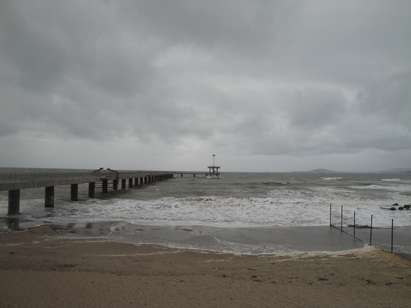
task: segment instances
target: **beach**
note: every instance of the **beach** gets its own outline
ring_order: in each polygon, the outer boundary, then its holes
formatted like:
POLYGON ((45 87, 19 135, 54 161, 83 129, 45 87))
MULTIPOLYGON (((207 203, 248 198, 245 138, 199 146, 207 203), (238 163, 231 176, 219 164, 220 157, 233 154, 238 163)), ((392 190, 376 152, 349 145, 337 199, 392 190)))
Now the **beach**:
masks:
POLYGON ((411 261, 373 248, 348 250, 341 252, 292 255, 239 255, 192 250, 176 249, 150 245, 135 245, 96 239, 69 239, 62 237, 63 231, 55 230, 46 225, 25 231, 0 233, 0 307, 7 307, 408 307, 411 300, 411 261))

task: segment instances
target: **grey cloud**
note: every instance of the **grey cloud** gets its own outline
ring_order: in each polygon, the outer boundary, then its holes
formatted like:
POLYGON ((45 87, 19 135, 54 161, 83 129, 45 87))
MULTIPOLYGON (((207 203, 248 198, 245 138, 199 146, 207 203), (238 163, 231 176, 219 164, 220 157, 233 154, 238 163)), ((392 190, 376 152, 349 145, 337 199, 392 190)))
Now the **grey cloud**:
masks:
POLYGON ((24 1, 17 0, 0 2, 0 139, 44 138, 75 142, 136 142, 140 147, 157 149, 158 144, 166 144, 174 151, 220 151, 242 155, 295 156, 353 154, 371 150, 386 151, 394 156, 401 151, 411 150, 411 62, 411 4, 407 1, 319 1, 315 3, 295 1, 152 1, 24 1))

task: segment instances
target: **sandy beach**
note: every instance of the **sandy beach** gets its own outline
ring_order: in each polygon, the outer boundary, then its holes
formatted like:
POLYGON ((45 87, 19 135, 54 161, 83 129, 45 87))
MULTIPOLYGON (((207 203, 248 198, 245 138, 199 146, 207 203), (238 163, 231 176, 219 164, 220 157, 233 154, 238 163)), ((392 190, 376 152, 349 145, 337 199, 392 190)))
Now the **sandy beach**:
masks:
POLYGON ((141 246, 97 240, 77 240, 63 239, 59 231, 44 226, 25 231, 0 234, 0 307, 7 307, 409 307, 411 300, 411 261, 375 249, 350 251, 342 254, 285 256, 243 256, 182 250, 146 245, 141 246))

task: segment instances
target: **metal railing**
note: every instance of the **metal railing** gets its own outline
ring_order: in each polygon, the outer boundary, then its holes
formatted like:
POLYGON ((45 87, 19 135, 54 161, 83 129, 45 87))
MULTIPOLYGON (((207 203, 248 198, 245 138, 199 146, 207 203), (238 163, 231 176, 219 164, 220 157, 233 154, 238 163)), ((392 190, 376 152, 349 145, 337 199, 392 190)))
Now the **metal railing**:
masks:
POLYGON ((329 226, 340 231, 340 232, 352 237, 356 241, 360 241, 369 245, 374 246, 393 253, 401 253, 401 243, 395 243, 395 232, 397 228, 394 225, 394 219, 391 219, 390 224, 377 226, 375 223, 375 216, 371 213, 369 220, 364 224, 360 224, 356 211, 353 211, 351 215, 344 214, 344 207, 340 206, 338 215, 333 210, 332 204, 330 204, 329 211, 329 226))

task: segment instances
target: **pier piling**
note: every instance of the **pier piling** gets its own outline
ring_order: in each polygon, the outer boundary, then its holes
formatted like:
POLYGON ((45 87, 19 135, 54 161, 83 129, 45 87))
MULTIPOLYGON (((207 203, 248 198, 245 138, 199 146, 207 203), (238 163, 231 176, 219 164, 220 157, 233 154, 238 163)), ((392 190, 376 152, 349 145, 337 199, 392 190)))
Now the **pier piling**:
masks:
POLYGON ((122 190, 126 190, 126 179, 124 178, 122 179, 121 180, 121 188, 122 190))
POLYGON ((53 208, 54 206, 54 186, 48 186, 46 187, 45 188, 45 207, 48 208, 53 208))
POLYGON ((8 193, 8 215, 12 215, 19 214, 20 206, 20 190, 18 189, 14 190, 9 190, 8 193))
POLYGON ((102 182, 102 191, 103 193, 107 193, 108 191, 108 181, 107 179, 103 179, 102 182))
POLYGON ((78 184, 71 184, 70 194, 71 196, 71 201, 78 201, 78 184))
POLYGON ((88 187, 88 194, 89 198, 94 198, 95 196, 95 182, 89 182, 88 187))
POLYGON ((116 191, 118 190, 118 179, 114 179, 113 182, 113 190, 116 191))

